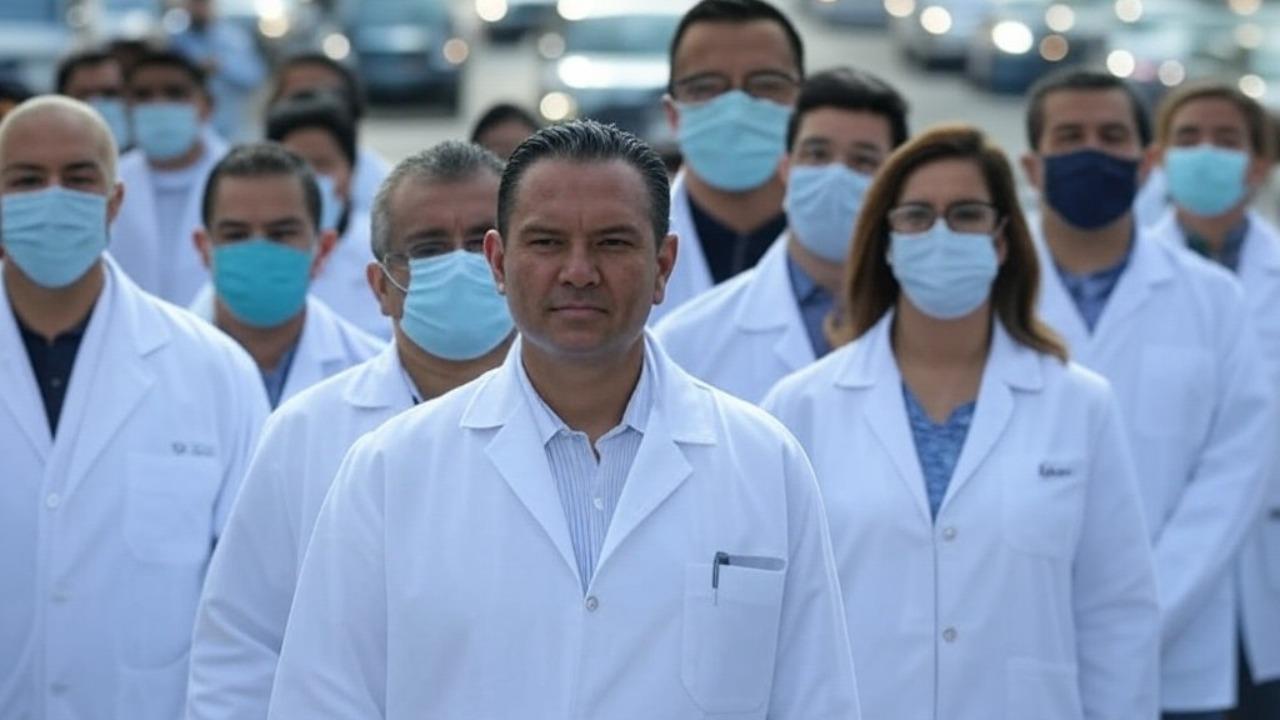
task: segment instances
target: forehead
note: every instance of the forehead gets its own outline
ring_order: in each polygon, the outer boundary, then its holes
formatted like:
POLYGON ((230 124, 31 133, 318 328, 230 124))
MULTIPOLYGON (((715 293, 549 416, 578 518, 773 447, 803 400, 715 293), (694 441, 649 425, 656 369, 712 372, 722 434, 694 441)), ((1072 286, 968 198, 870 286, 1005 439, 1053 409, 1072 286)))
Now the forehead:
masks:
POLYGON ((948 158, 927 163, 915 169, 904 179, 899 198, 899 202, 927 201, 934 200, 944 202, 955 199, 967 199, 990 200, 990 194, 985 178, 976 160, 960 158, 948 158))
POLYGON ((805 113, 801 118, 797 131, 797 142, 814 139, 822 139, 840 143, 865 143, 888 149, 892 144, 892 133, 889 121, 884 115, 866 110, 852 110, 830 107, 821 107, 805 113))
POLYGON ((227 175, 220 176, 210 210, 211 220, 215 224, 220 221, 239 221, 248 222, 277 220, 287 218, 303 219, 309 216, 301 181, 295 176, 287 174, 272 174, 251 177, 227 175))
POLYGON ((1068 124, 1101 125, 1106 124, 1122 124, 1137 132, 1132 100, 1124 90, 1117 88, 1102 89, 1064 89, 1051 92, 1043 98, 1042 109, 1045 129, 1051 129, 1056 126, 1068 124))
POLYGON ((67 111, 47 110, 20 117, 8 128, 0 146, 0 155, 4 168, 20 165, 33 165, 53 170, 75 163, 93 163, 104 169, 109 165, 109 156, 113 151, 110 141, 87 119, 77 117, 67 111))
POLYGON ((197 84, 188 72, 177 66, 156 64, 145 66, 135 70, 129 81, 130 87, 145 86, 163 86, 180 85, 195 89, 197 84))
POLYGON ((650 203, 646 186, 639 170, 622 160, 580 162, 558 159, 549 159, 536 162, 526 170, 517 187, 509 223, 517 232, 522 225, 544 225, 568 229, 607 225, 633 225, 643 229, 649 227, 650 203))
POLYGON ((495 216, 499 183, 499 178, 492 172, 480 172, 467 178, 456 181, 444 181, 413 179, 403 182, 397 187, 390 200, 390 210, 393 223, 404 232, 410 232, 413 225, 452 224, 455 219, 461 222, 492 222, 495 216))
POLYGON ((289 67, 284 70, 280 79, 280 91, 282 95, 289 95, 307 89, 344 89, 346 85, 344 77, 333 69, 318 63, 300 63, 289 67))
POLYGON ((1175 128, 1188 125, 1221 127, 1226 126, 1245 128, 1248 123, 1244 111, 1229 99, 1218 97, 1205 97, 1190 100, 1180 105, 1171 117, 1171 125, 1175 128))
POLYGON ((710 21, 698 22, 688 27, 675 52, 673 72, 679 75, 707 72, 731 73, 767 69, 798 72, 797 62, 785 31, 776 21, 762 19, 744 22, 710 21))
POLYGON ((118 83, 122 81, 122 74, 118 63, 112 59, 105 59, 95 62, 81 64, 72 70, 68 79, 69 83, 94 81, 101 82, 113 82, 118 83))

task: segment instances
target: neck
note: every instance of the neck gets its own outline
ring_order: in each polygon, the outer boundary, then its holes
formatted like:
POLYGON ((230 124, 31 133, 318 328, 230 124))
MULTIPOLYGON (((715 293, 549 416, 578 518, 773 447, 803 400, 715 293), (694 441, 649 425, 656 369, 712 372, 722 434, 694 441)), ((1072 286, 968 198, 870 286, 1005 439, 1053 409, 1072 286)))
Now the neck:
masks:
POLYGON ((782 212, 782 207, 785 189, 782 179, 776 174, 762 186, 743 192, 727 192, 714 188, 690 171, 685 172, 685 182, 690 198, 700 209, 713 217, 722 224, 740 234, 745 234, 759 228, 782 212))
POLYGON ((1070 225, 1049 206, 1041 204, 1044 237, 1055 262, 1072 274, 1086 274, 1117 266, 1128 252, 1134 235, 1133 213, 1128 213, 1108 226, 1095 230, 1083 230, 1070 225))
POLYGON ((290 349, 297 344, 304 326, 306 314, 305 309, 281 325, 268 328, 260 328, 247 325, 235 317, 220 300, 215 300, 215 324, 239 343, 249 354, 261 370, 268 371, 276 368, 290 349))
POLYGON ((941 320, 925 315, 906 302, 900 300, 897 306, 892 335, 895 354, 900 363, 916 366, 959 367, 983 366, 988 352, 992 327, 992 315, 989 303, 984 303, 980 308, 961 318, 950 320, 941 320))
POLYGON ((626 352, 612 358, 571 359, 550 356, 527 340, 522 347, 522 362, 532 384, 539 395, 568 426, 587 434, 592 444, 622 421, 628 403, 642 373, 644 358, 644 339, 640 336, 626 352))
POLYGON ((148 159, 149 165, 155 170, 166 172, 170 172, 180 170, 187 169, 195 165, 200 159, 204 151, 203 140, 198 140, 187 152, 173 159, 161 161, 148 159))
POLYGON ((844 267, 840 264, 828 261, 805 248, 789 230, 787 242, 787 251, 790 258, 811 278, 820 286, 835 297, 840 293, 843 280, 844 267))
POLYGON ((1220 256, 1228 235, 1244 221, 1248 209, 1243 203, 1239 208, 1225 214, 1212 217, 1204 217, 1193 215, 1181 209, 1177 209, 1177 219, 1182 226, 1206 242, 1215 257, 1220 256))
POLYGON ((16 316, 24 326, 51 342, 58 336, 83 322, 100 296, 105 284, 105 270, 100 260, 82 277, 67 287, 52 289, 40 286, 21 273, 13 262, 2 263, 6 294, 16 316))
POLYGON ((485 372, 500 365, 514 339, 514 334, 481 357, 464 361, 452 361, 443 359, 427 353, 405 336, 397 326, 395 333, 395 341, 398 358, 414 385, 421 399, 425 400, 438 397, 477 378, 485 372))

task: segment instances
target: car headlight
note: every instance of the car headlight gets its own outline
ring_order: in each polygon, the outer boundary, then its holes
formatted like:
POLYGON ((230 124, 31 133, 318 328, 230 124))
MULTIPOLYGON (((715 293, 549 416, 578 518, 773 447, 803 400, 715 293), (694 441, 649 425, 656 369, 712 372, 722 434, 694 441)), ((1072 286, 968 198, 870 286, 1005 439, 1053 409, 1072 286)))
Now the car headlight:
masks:
POLYGON ((349 57, 351 50, 351 44, 349 39, 343 34, 338 32, 334 32, 325 37, 321 45, 324 55, 335 61, 342 61, 349 57))
POLYGON ((996 48, 1005 53, 1013 55, 1022 55, 1028 53, 1034 45, 1034 34, 1026 24, 1018 21, 1006 20, 998 23, 991 29, 991 39, 996 48))
POLYGON ((477 15, 482 21, 492 23, 502 20, 507 14, 509 9, 506 0, 476 0, 475 5, 475 10, 477 15))
POLYGON ((577 110, 576 103, 570 95, 556 90, 543 96, 539 104, 539 111, 545 119, 551 122, 560 122, 571 118, 577 110))
POLYGON ((915 10, 915 4, 914 0, 885 0, 884 5, 886 12, 893 17, 902 18, 908 18, 915 10))
POLYGON ((576 21, 585 18, 590 12, 592 4, 592 0, 558 0, 556 6, 557 12, 562 19, 568 21, 576 21))
POLYGON ((590 86, 596 83, 595 75, 597 71, 592 61, 585 57, 575 55, 563 59, 557 65, 556 73, 559 79, 565 86, 576 89, 590 86))
POLYGON ((951 30, 953 23, 950 12, 941 6, 931 6, 924 9, 920 14, 919 21, 923 29, 927 32, 934 35, 944 35, 951 30))
POLYGON ((442 54, 446 61, 451 65, 461 65, 469 57, 470 49, 468 43, 460 37, 452 37, 443 44, 442 49, 442 54))

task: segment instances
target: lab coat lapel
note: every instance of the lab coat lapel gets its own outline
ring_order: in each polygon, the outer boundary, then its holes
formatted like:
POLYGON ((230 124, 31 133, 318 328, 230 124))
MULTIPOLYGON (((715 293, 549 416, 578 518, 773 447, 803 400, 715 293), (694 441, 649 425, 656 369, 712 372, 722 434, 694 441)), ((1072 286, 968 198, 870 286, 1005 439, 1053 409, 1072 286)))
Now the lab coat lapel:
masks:
POLYGON ((774 242, 761 260, 735 320, 737 326, 747 333, 777 333, 772 350, 780 363, 790 371, 798 370, 814 362, 816 358, 795 297, 788 269, 786 233, 774 242))
POLYGON ((358 374, 354 376, 344 389, 344 401, 354 407, 369 409, 396 408, 406 409, 412 406, 413 395, 404 374, 395 341, 386 346, 377 356, 363 364, 358 374))
POLYGON ((341 368, 344 361, 343 343, 339 333, 334 314, 317 299, 309 295, 306 301, 306 315, 292 364, 289 370, 281 397, 283 401, 328 377, 341 368))
POLYGON ((1040 284, 1039 315, 1064 339, 1073 354, 1086 354, 1091 342, 1091 334, 1068 292, 1057 270, 1055 263, 1037 223, 1035 241, 1040 269, 1040 284))
POLYGON ((52 444, 52 440, 30 360, 28 356, 2 279, 0 279, 0 389, 0 404, 12 415, 15 422, 42 460, 47 461, 52 444))
POLYGON ((1280 239, 1276 235, 1275 230, 1266 220, 1256 213, 1250 213, 1250 226, 1241 253, 1238 274, 1239 279, 1246 288, 1267 287, 1280 277, 1280 239))
POLYGON ((1135 236, 1128 267, 1124 270, 1098 320, 1094 333, 1097 337, 1104 337, 1114 333, 1129 316, 1140 310, 1153 295, 1155 287, 1172 275, 1165 257, 1156 245, 1160 240, 1156 235, 1144 230, 1135 236))

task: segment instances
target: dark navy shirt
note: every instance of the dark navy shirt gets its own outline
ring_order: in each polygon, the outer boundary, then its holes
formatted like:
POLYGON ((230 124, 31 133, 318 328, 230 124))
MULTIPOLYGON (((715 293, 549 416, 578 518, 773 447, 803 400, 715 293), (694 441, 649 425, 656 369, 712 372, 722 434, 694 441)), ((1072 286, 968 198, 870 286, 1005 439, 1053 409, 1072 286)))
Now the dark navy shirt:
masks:
POLYGON ((781 212, 771 220, 744 235, 724 225, 701 209, 690 195, 689 202, 693 223, 698 235, 700 244, 714 283, 718 284, 747 269, 754 267, 772 244, 788 226, 785 213, 781 212))
POLYGON ((55 436, 60 415, 75 362, 86 329, 92 316, 92 309, 79 324, 60 334, 50 343, 43 336, 27 327, 15 313, 15 317, 27 352, 44 406, 51 435, 55 436))

